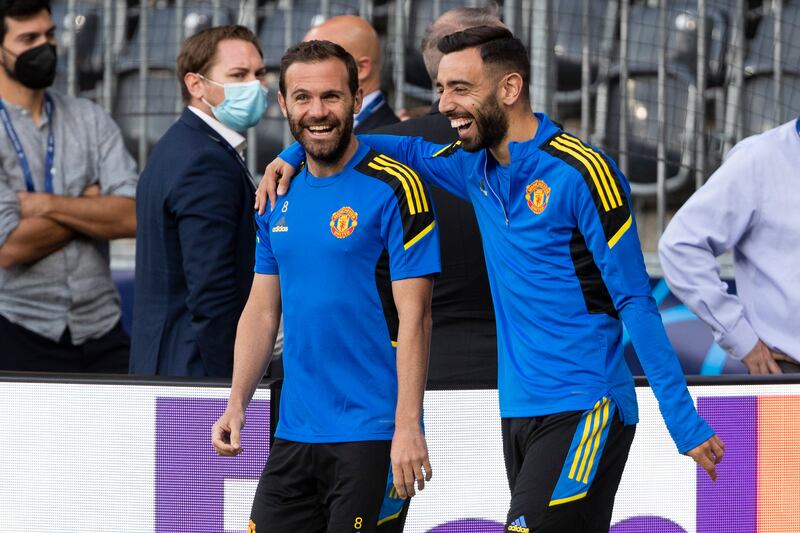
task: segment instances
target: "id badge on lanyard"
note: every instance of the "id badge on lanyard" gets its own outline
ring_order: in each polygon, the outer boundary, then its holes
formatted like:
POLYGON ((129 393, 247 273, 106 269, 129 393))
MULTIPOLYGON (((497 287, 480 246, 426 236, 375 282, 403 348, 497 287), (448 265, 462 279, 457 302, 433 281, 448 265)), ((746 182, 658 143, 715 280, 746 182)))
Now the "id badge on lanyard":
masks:
MULTIPOLYGON (((13 145, 26 183, 27 192, 36 192, 29 163, 17 133, 13 126, 11 119, 5 106, 0 98, 0 118, 13 145)), ((45 174, 44 179, 46 193, 53 193, 53 181, 54 147, 53 118, 53 102, 50 96, 45 93, 44 109, 48 122, 48 135, 45 162, 45 174)))

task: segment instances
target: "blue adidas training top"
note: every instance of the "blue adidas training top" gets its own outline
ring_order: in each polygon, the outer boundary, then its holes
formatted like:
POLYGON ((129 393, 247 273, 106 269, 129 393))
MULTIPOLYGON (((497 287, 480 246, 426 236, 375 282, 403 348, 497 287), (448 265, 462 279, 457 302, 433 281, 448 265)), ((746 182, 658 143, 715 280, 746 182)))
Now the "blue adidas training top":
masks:
MULTIPOLYGON (((511 165, 501 168, 488 151, 466 152, 458 143, 437 146, 420 138, 382 135, 358 136, 364 143, 420 171, 427 181, 473 203, 480 228, 496 314, 499 358, 498 383, 501 417, 532 417, 560 412, 591 409, 604 396, 611 397, 620 409, 625 425, 639 421, 633 379, 623 357, 622 322, 626 325, 673 440, 683 454, 710 438, 714 433, 695 410, 680 366, 669 342, 653 298, 630 205, 628 181, 608 156, 563 131, 543 114, 536 114, 540 126, 531 141, 509 143, 511 165)), ((279 156, 297 168, 303 158, 302 148, 295 143, 279 156)))
POLYGON ((361 145, 341 173, 323 179, 301 170, 287 195, 280 197, 273 211, 257 217, 258 233, 255 273, 280 275, 284 325, 284 379, 276 437, 299 442, 328 443, 392 439, 397 398, 396 348, 398 317, 391 291, 391 281, 440 273, 438 232, 430 196, 413 171, 361 145))

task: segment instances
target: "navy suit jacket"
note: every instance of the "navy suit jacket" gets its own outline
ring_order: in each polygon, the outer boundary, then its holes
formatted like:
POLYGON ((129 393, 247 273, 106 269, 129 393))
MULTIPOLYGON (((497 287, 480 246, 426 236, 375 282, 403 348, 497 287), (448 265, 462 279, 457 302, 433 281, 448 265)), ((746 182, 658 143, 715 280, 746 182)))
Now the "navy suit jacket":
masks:
POLYGON ((356 134, 371 132, 370 131, 380 127, 398 123, 400 121, 391 107, 387 99, 384 104, 377 108, 370 114, 363 118, 359 124, 353 129, 356 134))
POLYGON ((244 163, 234 149, 211 128, 187 108, 180 118, 156 144, 139 181, 137 191, 137 207, 136 276, 134 294, 134 311, 130 365, 131 373, 149 375, 231 377, 234 339, 237 323, 248 296, 253 277, 255 238, 253 210, 254 186, 244 163))

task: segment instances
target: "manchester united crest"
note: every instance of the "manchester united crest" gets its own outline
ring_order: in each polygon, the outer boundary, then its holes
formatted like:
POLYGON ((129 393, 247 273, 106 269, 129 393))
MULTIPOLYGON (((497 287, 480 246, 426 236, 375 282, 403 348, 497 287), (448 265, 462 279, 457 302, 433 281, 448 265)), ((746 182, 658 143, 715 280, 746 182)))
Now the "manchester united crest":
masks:
POLYGON ((527 186, 525 198, 528 206, 534 214, 541 214, 547 206, 550 195, 550 188, 543 180, 536 180, 527 186))
POLYGON ((342 239, 351 235, 355 229, 357 225, 358 214, 353 209, 346 205, 331 215, 330 225, 331 233, 337 238, 342 239))

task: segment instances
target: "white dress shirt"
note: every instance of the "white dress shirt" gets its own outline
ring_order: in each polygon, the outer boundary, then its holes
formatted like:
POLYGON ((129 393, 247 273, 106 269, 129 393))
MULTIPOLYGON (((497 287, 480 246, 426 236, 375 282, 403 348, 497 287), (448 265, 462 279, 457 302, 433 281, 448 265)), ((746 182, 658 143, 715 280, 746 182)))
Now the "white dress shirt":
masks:
POLYGON ((659 243, 660 259, 665 278, 672 291, 711 328, 717 341, 736 359, 741 359, 753 349, 759 339, 772 349, 787 354, 800 363, 800 220, 800 125, 794 120, 781 126, 741 141, 728 154, 723 164, 674 216, 659 243), (733 248, 737 295, 728 294, 726 285, 721 281, 715 257, 733 248))
POLYGON ((243 159, 247 144, 246 138, 239 133, 223 124, 214 117, 193 106, 188 106, 189 109, 206 123, 213 129, 226 141, 230 144, 243 159))

